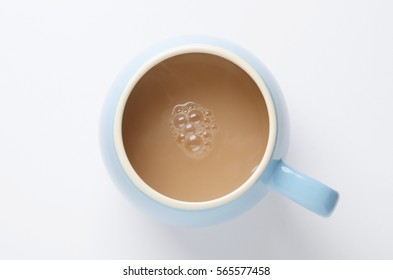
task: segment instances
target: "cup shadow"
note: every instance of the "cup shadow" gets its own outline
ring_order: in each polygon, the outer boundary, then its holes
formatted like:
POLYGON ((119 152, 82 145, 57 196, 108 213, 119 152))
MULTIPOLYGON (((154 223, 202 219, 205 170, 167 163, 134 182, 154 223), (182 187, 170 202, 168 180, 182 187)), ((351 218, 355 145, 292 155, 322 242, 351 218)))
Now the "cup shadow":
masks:
POLYGON ((178 247, 183 250, 183 254, 180 258, 189 259, 308 259, 318 255, 314 242, 309 242, 312 238, 311 234, 307 229, 303 228, 296 215, 292 214, 289 206, 291 202, 286 201, 286 199, 275 193, 270 192, 263 201, 243 215, 231 221, 221 224, 213 226, 198 228, 184 228, 172 226, 165 226, 168 234, 173 236, 173 242, 178 242, 178 247))

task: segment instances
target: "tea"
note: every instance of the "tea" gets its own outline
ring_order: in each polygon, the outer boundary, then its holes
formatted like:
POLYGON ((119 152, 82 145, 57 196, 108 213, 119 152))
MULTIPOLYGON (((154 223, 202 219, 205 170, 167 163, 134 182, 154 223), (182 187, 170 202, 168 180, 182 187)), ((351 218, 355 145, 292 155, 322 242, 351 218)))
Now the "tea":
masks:
POLYGON ((269 129, 269 119, 265 101, 258 86, 245 71, 234 63, 222 57, 205 53, 188 53, 171 57, 157 64, 143 75, 132 90, 125 106, 122 122, 122 134, 125 151, 132 166, 141 179, 152 188, 163 195, 179 200, 191 202, 206 201, 221 197, 235 190, 247 180, 261 162, 267 145, 269 129))

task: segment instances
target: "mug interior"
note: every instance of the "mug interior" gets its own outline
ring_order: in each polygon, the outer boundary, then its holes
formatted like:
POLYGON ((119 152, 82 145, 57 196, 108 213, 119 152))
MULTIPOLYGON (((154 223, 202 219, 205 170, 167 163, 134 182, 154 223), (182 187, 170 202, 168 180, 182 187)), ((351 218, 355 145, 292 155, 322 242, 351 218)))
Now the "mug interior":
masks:
POLYGON ((116 151, 121 164, 131 181, 143 192, 155 200, 168 206, 183 209, 206 209, 224 204, 238 197, 253 185, 266 167, 272 155, 276 134, 276 117, 273 102, 268 89, 259 75, 248 63, 232 52, 217 47, 216 46, 184 46, 164 52, 146 62, 131 78, 121 95, 115 115, 114 138, 116 151))

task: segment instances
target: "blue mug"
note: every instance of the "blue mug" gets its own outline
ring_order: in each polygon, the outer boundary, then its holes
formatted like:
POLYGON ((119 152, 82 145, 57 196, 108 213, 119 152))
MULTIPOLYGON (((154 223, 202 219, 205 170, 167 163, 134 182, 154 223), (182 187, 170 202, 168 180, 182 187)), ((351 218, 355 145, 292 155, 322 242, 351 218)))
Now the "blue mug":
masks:
POLYGON ((298 204, 319 215, 326 217, 332 213, 337 203, 339 195, 336 191, 321 183, 297 171, 283 161, 288 147, 288 134, 289 130, 287 112, 280 88, 270 72, 257 58, 237 45, 220 39, 207 37, 183 37, 164 42, 149 49, 137 56, 122 70, 113 84, 104 105, 101 118, 100 137, 102 154, 107 168, 115 184, 126 197, 136 205, 165 223, 188 226, 199 226, 215 224, 228 220, 248 210, 262 199, 270 189, 275 190, 298 204), (158 192, 145 183, 139 176, 128 160, 122 140, 122 127, 124 107, 133 88, 141 77, 154 66, 168 58, 187 53, 203 53, 221 57, 237 65, 249 75, 259 88, 266 103, 269 119, 269 135, 265 152, 261 162, 247 180, 234 191, 219 198, 208 201, 196 202, 182 201, 168 197, 158 192))

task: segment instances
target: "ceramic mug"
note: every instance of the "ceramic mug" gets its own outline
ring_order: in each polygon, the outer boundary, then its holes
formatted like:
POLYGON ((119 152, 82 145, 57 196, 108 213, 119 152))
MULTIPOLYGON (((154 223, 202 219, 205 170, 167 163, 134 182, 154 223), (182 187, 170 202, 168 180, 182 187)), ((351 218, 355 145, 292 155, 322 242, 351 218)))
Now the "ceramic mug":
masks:
POLYGON ((300 205, 317 214, 327 217, 332 213, 338 200, 338 193, 327 186, 301 173, 289 166, 283 161, 288 147, 288 134, 289 130, 287 112, 280 88, 268 69, 254 56, 237 45, 220 39, 207 37, 184 37, 166 41, 147 50, 132 60, 120 73, 114 83, 104 104, 101 121, 101 148, 105 163, 113 180, 123 194, 135 204, 165 223, 180 225, 196 226, 213 224, 225 221, 234 217, 250 208, 260 201, 270 189, 275 190, 300 205), (222 197, 210 201, 196 202, 179 201, 159 193, 145 183, 138 175, 128 160, 122 141, 122 118, 126 102, 133 88, 140 78, 150 69, 167 58, 186 53, 203 53, 215 55, 231 61, 245 71, 258 86, 265 100, 269 117, 269 137, 265 153, 259 165, 249 179, 234 191, 222 197))

